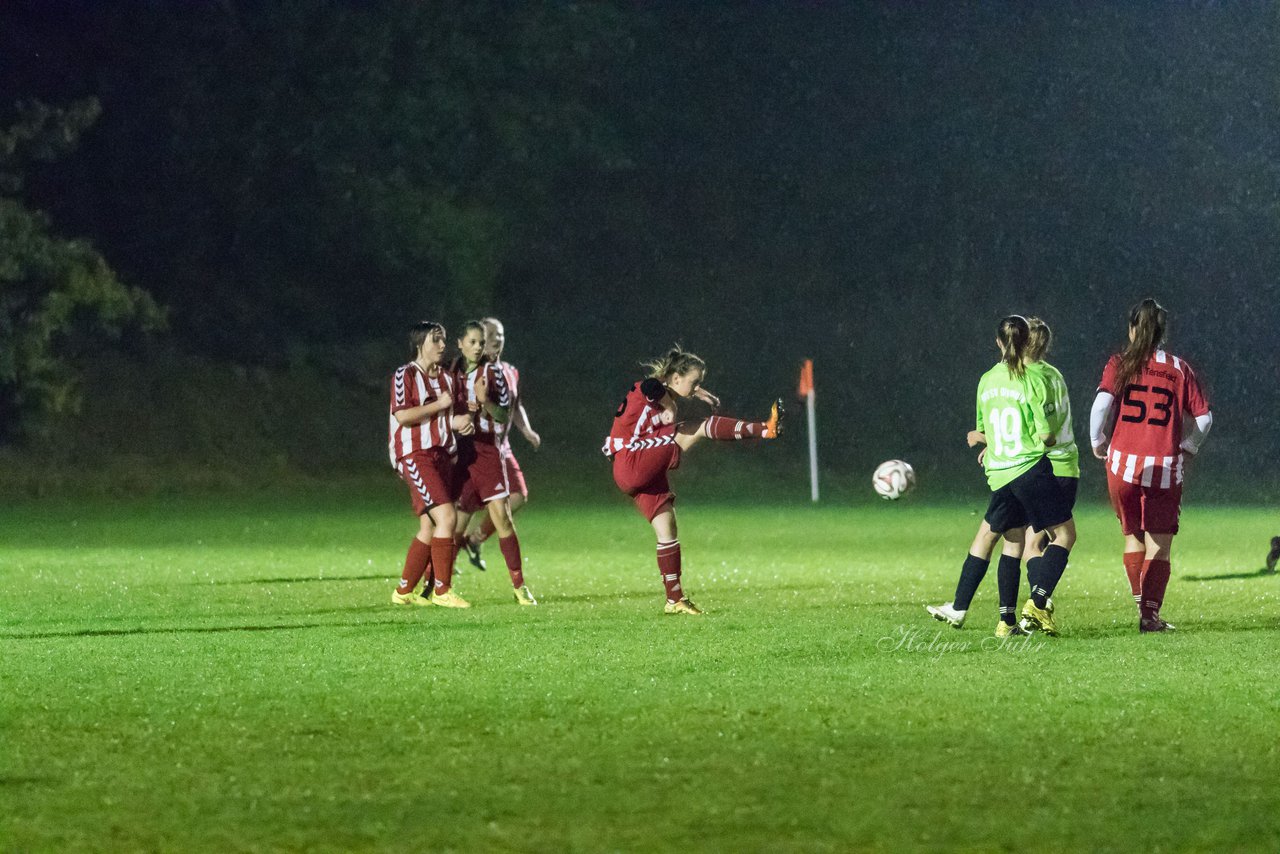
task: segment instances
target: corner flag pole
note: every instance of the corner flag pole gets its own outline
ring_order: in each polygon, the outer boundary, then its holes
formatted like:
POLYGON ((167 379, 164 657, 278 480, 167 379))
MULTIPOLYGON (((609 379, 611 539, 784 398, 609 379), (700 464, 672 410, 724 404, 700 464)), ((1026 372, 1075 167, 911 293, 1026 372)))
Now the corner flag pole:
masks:
POLYGON ((798 396, 806 401, 808 428, 808 442, 810 466, 811 494, 811 502, 817 503, 819 498, 816 429, 815 398, 813 372, 813 363, 811 359, 806 359, 801 369, 798 390, 798 396))

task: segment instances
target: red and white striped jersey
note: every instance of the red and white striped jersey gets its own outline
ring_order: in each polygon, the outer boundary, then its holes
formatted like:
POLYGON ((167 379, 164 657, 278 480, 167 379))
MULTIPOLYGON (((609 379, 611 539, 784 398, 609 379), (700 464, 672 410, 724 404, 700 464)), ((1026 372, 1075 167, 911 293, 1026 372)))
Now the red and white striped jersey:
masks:
POLYGON ((675 426, 671 424, 663 424, 660 419, 663 409, 660 402, 666 391, 660 382, 647 380, 633 385, 615 414, 612 430, 602 449, 605 456, 611 456, 621 450, 635 450, 669 443, 674 440, 675 426))
MULTIPOLYGON (((505 409, 511 408, 511 396, 504 375, 491 363, 485 362, 482 367, 478 365, 468 370, 464 367, 459 367, 457 373, 459 384, 465 395, 465 403, 477 402, 476 385, 482 375, 487 383, 489 401, 505 409)), ((475 432, 468 438, 490 444, 495 444, 504 425, 495 421, 485 408, 481 408, 472 413, 475 425, 475 432)))
POLYGON ((457 402, 457 379, 449 370, 440 369, 433 375, 425 373, 414 361, 397 368, 392 380, 389 425, 389 454, 393 467, 400 460, 415 452, 432 448, 440 448, 451 454, 456 453, 456 442, 450 421, 455 406, 448 407, 416 425, 400 426, 395 417, 396 412, 428 404, 439 399, 446 392, 457 402))
POLYGON ((1113 355, 1105 366, 1098 390, 1115 396, 1119 409, 1110 443, 1107 467, 1111 473, 1130 483, 1164 488, 1183 483, 1183 459, 1181 449, 1184 415, 1195 417, 1208 413, 1210 408, 1193 369, 1185 360, 1158 349, 1123 389, 1116 389, 1117 374, 1121 364, 1121 355, 1113 355))
POLYGON ((494 367, 502 373, 510 400, 510 416, 507 423, 495 425, 498 445, 503 452, 510 452, 510 427, 516 415, 519 404, 519 370, 507 362, 499 361, 494 363, 494 367))

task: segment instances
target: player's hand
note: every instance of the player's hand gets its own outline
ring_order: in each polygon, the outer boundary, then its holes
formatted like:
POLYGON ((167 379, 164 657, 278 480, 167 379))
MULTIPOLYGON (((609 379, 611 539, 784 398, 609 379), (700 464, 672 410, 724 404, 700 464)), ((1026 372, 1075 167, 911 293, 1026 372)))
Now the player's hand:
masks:
POLYGON ((1105 445, 1092 446, 1092 452, 1094 457, 1099 460, 1105 461, 1107 458, 1107 446, 1105 445))
POLYGON ((984 433, 976 430, 972 430, 967 433, 966 440, 969 447, 974 447, 980 444, 986 444, 986 438, 984 433))
POLYGON ((720 407, 720 399, 715 395, 707 390, 702 388, 698 388, 693 392, 693 396, 703 401, 716 408, 720 407))
POLYGON ((436 399, 434 403, 441 404, 441 410, 448 409, 453 403, 453 399, 450 393, 444 390, 436 399))
POLYGON ((472 418, 470 414, 457 414, 452 417, 451 422, 452 429, 459 435, 467 436, 473 434, 475 430, 475 426, 472 418))
POLYGON ((483 375, 477 378, 474 387, 476 399, 479 404, 487 403, 489 399, 489 388, 487 379, 483 375))
POLYGON ((977 457, 977 461, 979 466, 983 466, 986 452, 987 452, 987 448, 983 447, 980 451, 977 457))
POLYGON ((482 406, 482 402, 472 401, 468 401, 468 412, 473 413, 478 412, 482 406))
POLYGON ((523 435, 535 451, 539 449, 542 441, 540 435, 535 431, 530 428, 523 431, 523 435))
POLYGON ((675 423, 675 415, 674 411, 664 408, 658 417, 659 423, 665 425, 669 425, 675 423))

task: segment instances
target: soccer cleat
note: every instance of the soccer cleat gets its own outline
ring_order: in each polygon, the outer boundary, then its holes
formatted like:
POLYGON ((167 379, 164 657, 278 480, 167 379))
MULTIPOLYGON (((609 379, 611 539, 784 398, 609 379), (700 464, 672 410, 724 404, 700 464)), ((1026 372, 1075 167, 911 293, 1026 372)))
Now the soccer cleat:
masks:
POLYGON ((431 604, 436 606, 450 608, 467 608, 471 607, 470 603, 451 590, 444 593, 433 593, 431 597, 431 604))
POLYGON ((1266 573, 1275 573, 1278 559, 1280 561, 1280 535, 1271 539, 1271 548, 1266 560, 1266 573))
POLYGON ((675 614, 694 615, 703 615, 704 612, 700 609, 689 599, 686 597, 674 602, 667 602, 664 608, 664 614, 671 615, 675 614))
POLYGON ((471 565, 481 571, 486 571, 487 567, 486 563, 481 554, 481 548, 480 544, 472 542, 469 538, 464 543, 464 549, 471 565))
POLYGON ((1022 610, 1023 623, 1021 625, 1024 630, 1040 631, 1049 636, 1057 636, 1058 631, 1053 614, 1046 610, 1037 608, 1032 599, 1028 599, 1022 610))
POLYGON ((778 438, 782 430, 782 424, 785 414, 785 410, 783 406, 783 400, 780 398, 775 400, 772 405, 770 415, 764 426, 762 438, 767 439, 773 439, 778 438))
POLYGON ((1154 617, 1141 617, 1139 627, 1140 633, 1148 633, 1169 632, 1176 631, 1176 627, 1162 619, 1158 615, 1154 617))
POLYGON ((997 638, 1006 638, 1016 636, 1024 636, 1029 633, 1016 624, 1007 624, 1002 620, 997 623, 994 636, 997 638))
POLYGON ((428 606, 432 604, 428 597, 422 596, 412 591, 403 594, 393 591, 390 602, 394 605, 410 605, 422 607, 428 606))
POLYGON ((522 586, 514 589, 514 597, 518 604, 525 606, 536 606, 538 603, 531 591, 526 584, 522 586))
POLYGON ((954 609, 952 601, 938 606, 926 606, 926 610, 937 620, 945 622, 957 629, 963 628, 967 611, 954 609))

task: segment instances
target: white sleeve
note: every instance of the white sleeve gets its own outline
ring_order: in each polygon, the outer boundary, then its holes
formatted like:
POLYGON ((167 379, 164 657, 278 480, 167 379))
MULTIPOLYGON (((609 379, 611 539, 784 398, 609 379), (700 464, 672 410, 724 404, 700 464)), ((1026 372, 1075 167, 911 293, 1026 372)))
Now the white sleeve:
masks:
POLYGON ((1198 453, 1212 426, 1213 420, 1212 412, 1206 412, 1205 414, 1195 417, 1194 426, 1190 433, 1181 443, 1181 449, 1193 455, 1198 453))
POLYGON ((1107 446, 1109 425, 1114 397, 1111 393, 1099 390, 1091 409, 1089 434, 1092 447, 1097 448, 1107 446))

